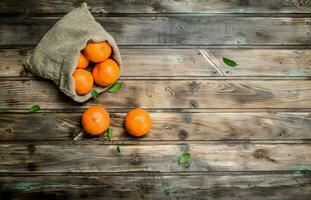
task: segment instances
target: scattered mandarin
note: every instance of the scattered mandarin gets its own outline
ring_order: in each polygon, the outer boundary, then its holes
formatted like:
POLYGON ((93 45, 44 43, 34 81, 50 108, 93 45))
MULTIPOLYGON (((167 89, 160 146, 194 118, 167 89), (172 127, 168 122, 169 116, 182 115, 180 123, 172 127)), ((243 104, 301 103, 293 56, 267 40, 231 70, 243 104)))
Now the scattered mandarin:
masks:
POLYGON ((147 134, 151 128, 152 122, 152 120, 148 112, 143 109, 139 108, 137 108, 128 112, 125 118, 125 127, 128 133, 136 137, 138 137, 143 136, 147 134))
POLYGON ((91 135, 95 136, 103 133, 109 128, 110 122, 110 118, 109 114, 105 108, 101 106, 93 106, 89 108, 83 113, 81 121, 83 127, 85 131, 91 135))

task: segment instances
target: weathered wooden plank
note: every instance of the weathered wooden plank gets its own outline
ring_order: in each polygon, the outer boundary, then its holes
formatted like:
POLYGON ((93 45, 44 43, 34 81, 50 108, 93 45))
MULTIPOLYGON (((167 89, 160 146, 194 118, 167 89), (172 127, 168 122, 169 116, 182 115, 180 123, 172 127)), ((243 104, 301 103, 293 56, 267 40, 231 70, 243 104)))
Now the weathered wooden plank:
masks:
POLYGON ((75 103, 62 93, 50 82, 35 80, 17 81, 14 80, 10 81, 0 81, 0 89, 3 93, 0 96, 0 110, 11 110, 22 109, 26 111, 34 104, 38 104, 44 109, 79 109, 88 107, 91 105, 101 104, 110 108, 131 108, 136 107, 159 108, 311 108, 311 87, 310 80, 251 80, 247 81, 237 80, 198 80, 194 81, 182 80, 173 80, 169 81, 157 80, 127 80, 123 81, 123 88, 115 94, 105 93, 94 100, 84 104, 75 103))
POLYGON ((108 197, 112 199, 170 199, 174 198, 181 199, 220 199, 259 200, 263 199, 274 200, 278 199, 287 200, 297 199, 306 200, 310 199, 311 182, 308 174, 280 174, 238 175, 182 175, 184 174, 170 176, 166 175, 116 175, 112 176, 102 175, 82 175, 74 176, 70 175, 32 176, 19 175, 13 176, 0 176, 1 191, 0 195, 1 199, 68 199, 79 199, 83 198, 92 199, 104 199, 108 197))
POLYGON ((214 0, 206 1, 194 0, 190 1, 182 0, 177 1, 173 0, 160 1, 152 0, 147 1, 139 0, 132 1, 96 0, 53 0, 48 1, 38 0, 26 1, 22 4, 17 0, 9 0, 0 2, 0 14, 21 13, 65 13, 73 9, 78 6, 83 2, 87 2, 90 10, 93 13, 301 13, 310 12, 311 8, 309 0, 302 1, 296 0, 285 1, 283 0, 263 0, 259 1, 227 0, 214 0))
MULTIPOLYGON (((140 140, 156 141, 160 140, 162 141, 167 140, 171 141, 182 140, 190 141, 195 140, 207 141, 212 140, 269 140, 306 139, 311 139, 311 113, 213 113, 151 113, 153 124, 151 132, 140 140)), ((77 135, 83 131, 80 124, 81 114, 75 113, 39 113, 37 114, 0 114, 0 140, 4 141, 19 140, 71 140, 75 139, 84 140, 90 140, 91 138, 85 135, 81 137, 77 135)), ((132 140, 132 138, 126 134, 123 126, 125 114, 121 113, 111 113, 111 127, 113 131, 113 140, 132 140)), ((93 138, 93 140, 108 140, 105 136, 97 138, 93 138)))
MULTIPOLYGON (((230 16, 216 17, 175 17, 98 17, 97 20, 109 32, 115 37, 116 41, 119 45, 215 45, 311 45, 310 28, 310 18, 293 18, 281 17, 277 18, 265 17, 234 17, 230 16)), ((48 17, 44 18, 40 17, 18 18, 0 18, 0 45, 35 45, 39 40, 59 18, 57 17, 48 17)))
MULTIPOLYGON (((290 77, 305 76, 311 76, 311 50, 307 49, 304 50, 292 49, 206 49, 121 49, 121 53, 125 68, 122 71, 122 76, 131 77, 148 76, 157 77, 198 76, 224 76, 216 71, 213 66, 215 65, 222 71, 225 76, 286 76, 290 77), (238 67, 233 69, 226 66, 222 60, 223 56, 233 59, 238 63, 238 67), (203 55, 207 54, 209 58, 203 55)), ((33 48, 17 48, 15 49, 0 49, 0 77, 32 77, 31 73, 27 73, 22 65, 31 54, 33 48)))
POLYGON ((220 143, 198 144, 193 143, 187 144, 173 145, 169 144, 165 145, 150 144, 140 145, 121 145, 121 154, 116 151, 116 145, 86 144, 78 143, 74 145, 71 143, 60 144, 59 142, 56 144, 46 143, 48 144, 4 143, 0 144, 0 172, 69 172, 123 172, 146 171, 154 172, 211 171, 285 171, 292 170, 301 166, 311 167, 311 144, 262 144, 240 143, 220 143), (192 154, 191 161, 186 166, 178 165, 178 158, 185 150, 192 154))

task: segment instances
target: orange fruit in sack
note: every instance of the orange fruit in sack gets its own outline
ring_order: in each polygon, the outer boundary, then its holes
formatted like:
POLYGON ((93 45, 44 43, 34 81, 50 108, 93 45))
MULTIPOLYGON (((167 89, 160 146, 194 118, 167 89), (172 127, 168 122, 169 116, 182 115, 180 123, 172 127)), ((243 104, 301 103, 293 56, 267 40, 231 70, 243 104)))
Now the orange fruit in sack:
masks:
POLYGON ((89 42, 86 46, 83 52, 87 59, 93 62, 102 62, 109 58, 110 54, 111 56, 112 49, 108 42, 89 42))
POLYGON ((81 122, 83 127, 85 131, 91 135, 95 136, 105 132, 109 127, 110 123, 110 118, 109 114, 105 108, 100 106, 93 106, 89 108, 83 113, 81 122))
POLYGON ((93 87, 94 80, 91 73, 88 71, 84 69, 78 69, 74 72, 73 76, 75 81, 75 85, 76 93, 80 95, 82 95, 86 94, 91 91, 91 90, 93 87))
POLYGON ((143 109, 139 108, 137 108, 128 112, 125 118, 125 127, 128 133, 129 133, 134 136, 139 137, 147 134, 151 128, 152 122, 152 120, 148 112, 143 109))
POLYGON ((119 77, 120 73, 120 70, 118 65, 114 60, 110 59, 107 60, 103 62, 99 63, 97 63, 94 67, 92 73, 94 80, 98 85, 102 86, 106 86, 110 85, 115 82, 116 82, 119 77))
POLYGON ((82 69, 87 68, 87 67, 89 64, 89 60, 81 53, 80 52, 78 60, 77 67, 78 68, 82 69))

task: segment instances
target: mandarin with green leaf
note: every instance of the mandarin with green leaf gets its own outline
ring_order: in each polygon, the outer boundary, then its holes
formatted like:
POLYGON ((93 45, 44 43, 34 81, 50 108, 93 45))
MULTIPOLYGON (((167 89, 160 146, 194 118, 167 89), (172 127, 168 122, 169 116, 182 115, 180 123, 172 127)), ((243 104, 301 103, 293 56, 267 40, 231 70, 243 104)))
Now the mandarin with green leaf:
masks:
POLYGON ((83 127, 85 131, 91 135, 95 136, 103 133, 109 128, 110 122, 110 117, 108 112, 104 107, 100 106, 93 106, 89 108, 83 113, 81 121, 83 127))

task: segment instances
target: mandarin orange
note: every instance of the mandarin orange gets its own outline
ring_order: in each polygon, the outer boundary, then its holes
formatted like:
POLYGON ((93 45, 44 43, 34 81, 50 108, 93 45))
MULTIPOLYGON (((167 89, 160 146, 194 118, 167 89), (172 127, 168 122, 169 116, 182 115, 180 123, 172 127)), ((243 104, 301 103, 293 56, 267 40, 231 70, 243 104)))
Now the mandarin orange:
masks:
POLYGON ((77 68, 83 69, 87 68, 88 64, 89 66, 89 61, 81 52, 79 55, 77 66, 77 68))
POLYGON ((75 81, 75 85, 76 93, 80 95, 82 95, 86 94, 91 91, 91 90, 93 87, 94 80, 91 73, 88 71, 84 69, 78 69, 74 71, 73 77, 75 81))
POLYGON ((92 71, 92 74, 96 83, 101 86, 106 86, 110 85, 115 82, 116 82, 119 77, 120 73, 120 70, 117 63, 113 60, 111 59, 109 59, 105 61, 100 63, 97 63, 94 67, 92 71))
POLYGON ((148 112, 143 109, 139 108, 137 108, 128 112, 125 118, 125 127, 127 131, 127 132, 136 137, 139 137, 147 134, 151 128, 152 122, 152 120, 148 112))
POLYGON ((83 113, 81 121, 83 127, 86 132, 93 136, 98 135, 103 133, 109 128, 110 122, 110 118, 109 114, 105 108, 101 106, 93 106, 89 108, 83 113))
POLYGON ((87 59, 93 62, 97 62, 95 63, 106 61, 104 60, 108 59, 111 54, 112 50, 111 46, 107 43, 109 42, 89 42, 86 46, 83 52, 87 59))

